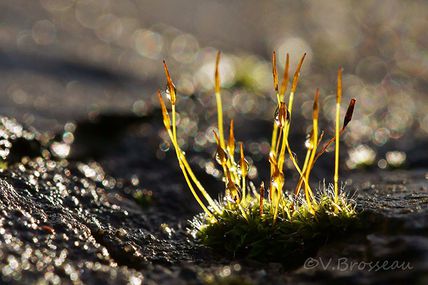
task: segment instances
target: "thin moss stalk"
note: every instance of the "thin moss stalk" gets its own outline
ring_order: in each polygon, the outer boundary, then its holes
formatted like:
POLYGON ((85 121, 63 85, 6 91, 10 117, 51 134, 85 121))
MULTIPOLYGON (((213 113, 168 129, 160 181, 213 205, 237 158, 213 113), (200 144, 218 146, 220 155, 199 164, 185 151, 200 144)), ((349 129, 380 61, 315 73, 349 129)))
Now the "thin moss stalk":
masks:
POLYGON ((330 234, 345 230, 356 217, 355 204, 339 187, 339 147, 340 137, 351 120, 355 104, 355 98, 350 101, 341 129, 340 125, 340 108, 342 93, 342 69, 338 70, 336 104, 335 135, 322 145, 324 134, 319 128, 320 92, 316 89, 312 113, 312 130, 306 143, 307 151, 303 165, 299 165, 289 144, 289 139, 294 98, 306 54, 301 57, 293 77, 287 104, 285 101, 289 77, 289 57, 287 53, 282 82, 279 82, 276 64, 276 52, 272 56, 272 68, 274 89, 277 102, 277 109, 274 117, 269 158, 270 178, 267 189, 263 182, 257 191, 248 178, 249 165, 244 155, 244 143, 239 142, 239 156, 236 158, 236 144, 233 119, 230 121, 229 134, 227 141, 224 132, 224 121, 220 88, 221 82, 219 68, 221 52, 217 52, 214 75, 214 92, 217 105, 217 122, 218 132, 212 132, 217 144, 216 159, 223 172, 225 187, 224 195, 217 201, 212 199, 195 175, 178 143, 176 123, 176 91, 167 66, 164 61, 165 74, 167 78, 167 96, 171 106, 172 121, 160 91, 158 95, 162 110, 164 125, 175 149, 178 162, 188 187, 204 212, 194 218, 192 222, 194 236, 204 244, 224 251, 234 256, 241 255, 252 258, 270 260, 281 260, 313 247, 317 240, 325 238, 330 234), (323 154, 332 143, 335 143, 334 170, 334 181, 329 187, 323 185, 316 193, 310 185, 310 175, 318 158, 323 154), (291 161, 299 175, 294 189, 285 189, 285 171, 284 166, 287 159, 291 161))

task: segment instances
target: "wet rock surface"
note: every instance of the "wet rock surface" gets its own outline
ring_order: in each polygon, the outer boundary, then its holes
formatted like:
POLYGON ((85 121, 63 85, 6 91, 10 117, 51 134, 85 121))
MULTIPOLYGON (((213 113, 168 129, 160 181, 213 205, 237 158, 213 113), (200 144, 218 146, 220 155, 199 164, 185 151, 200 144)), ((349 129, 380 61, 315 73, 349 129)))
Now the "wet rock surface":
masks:
MULTIPOLYGON (((386 4, 365 0, 355 4, 349 1, 177 1, 51 0, 29 1, 0 1, 0 113, 17 119, 0 118, 0 284, 284 284, 428 284, 427 202, 428 140, 426 38, 427 1, 390 1, 386 4), (299 129, 291 143, 299 158, 311 120, 310 112, 315 88, 321 87, 322 127, 328 137, 332 132, 332 106, 337 66, 344 66, 344 102, 355 96, 358 101, 353 121, 344 136, 344 143, 359 159, 351 164, 365 165, 365 169, 341 173, 362 212, 360 228, 329 239, 306 264, 293 268, 285 268, 280 264, 228 259, 199 245, 186 233, 187 221, 201 210, 186 187, 170 145, 166 142, 155 93, 165 82, 161 60, 166 58, 179 93, 178 109, 180 113, 179 133, 190 162, 212 196, 216 197, 224 189, 211 164, 214 148, 211 125, 216 121, 211 79, 216 50, 222 49, 222 81, 228 89, 222 94, 226 118, 235 118, 237 139, 244 139, 246 153, 253 158, 258 171, 254 176, 266 179, 266 140, 270 135, 274 110, 270 59, 273 49, 279 53, 279 66, 285 63, 284 52, 290 52, 292 66, 304 52, 308 52, 296 98, 293 128, 299 129), (393 267, 370 268, 372 261, 409 262, 411 268, 393 267), (407 170, 389 171, 397 162, 390 163, 387 156, 397 152, 405 156, 402 164, 407 170)), ((331 179, 331 155, 319 159, 313 182, 331 179)), ((341 162, 347 164, 347 151, 343 147, 341 162)))
MULTIPOLYGON (((109 123, 109 115, 94 121, 77 123, 73 129, 74 138, 68 159, 59 158, 52 149, 52 145, 65 142, 55 138, 64 138, 63 134, 47 137, 23 126, 11 119, 3 118, 1 130, 3 145, 9 150, 3 158, 5 164, 0 175, 0 278, 2 284, 212 284, 280 284, 284 283, 319 284, 401 284, 405 282, 424 284, 428 277, 428 222, 428 187, 426 170, 370 172, 357 172, 349 176, 347 189, 354 194, 361 216, 359 228, 330 238, 328 242, 320 247, 316 254, 296 268, 285 268, 279 263, 264 264, 254 261, 229 259, 197 244, 187 232, 187 220, 200 211, 185 187, 172 154, 159 151, 160 138, 156 133, 161 123, 159 117, 123 118, 111 118, 121 124, 120 134, 102 130, 109 123), (100 149, 90 144, 97 136, 100 149)), ((221 183, 199 169, 197 174, 208 183, 210 189, 221 189, 221 183)), ((209 158, 210 154, 202 153, 195 155, 209 158)), ((193 163, 197 168, 197 158, 193 163)))

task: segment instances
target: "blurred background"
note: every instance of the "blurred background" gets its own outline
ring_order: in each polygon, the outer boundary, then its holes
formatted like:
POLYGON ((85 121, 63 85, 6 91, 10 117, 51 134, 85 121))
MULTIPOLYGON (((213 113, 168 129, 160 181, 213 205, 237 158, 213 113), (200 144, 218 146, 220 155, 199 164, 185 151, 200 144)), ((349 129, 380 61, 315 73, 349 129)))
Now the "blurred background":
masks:
MULTIPOLYGON (((196 150, 213 141, 210 124, 215 121, 212 94, 215 53, 218 49, 223 52, 221 70, 225 108, 228 116, 233 117, 243 126, 245 119, 272 120, 274 109, 270 59, 272 51, 276 50, 279 56, 279 65, 283 66, 286 52, 290 53, 292 71, 304 51, 308 54, 303 68, 294 110, 305 123, 294 121, 303 134, 308 131, 311 115, 312 98, 316 88, 320 87, 326 134, 331 135, 337 70, 340 65, 344 68, 344 107, 353 96, 358 100, 356 112, 345 139, 350 152, 345 165, 351 169, 359 166, 396 167, 406 164, 427 166, 428 156, 426 152, 428 132, 428 38, 425 31, 428 26, 428 1, 329 1, 185 0, 180 1, 120 0, 6 0, 0 2, 0 114, 13 117, 42 131, 61 131, 66 123, 90 118, 102 113, 149 115, 158 108, 155 90, 166 87, 161 61, 166 58, 180 95, 180 126, 184 144, 193 145, 196 150), (187 136, 191 136, 194 140, 186 141, 187 136)), ((255 157, 265 155, 268 149, 267 142, 256 137, 248 143, 248 149, 255 157)), ((167 151, 169 147, 161 144, 159 149, 167 151)))

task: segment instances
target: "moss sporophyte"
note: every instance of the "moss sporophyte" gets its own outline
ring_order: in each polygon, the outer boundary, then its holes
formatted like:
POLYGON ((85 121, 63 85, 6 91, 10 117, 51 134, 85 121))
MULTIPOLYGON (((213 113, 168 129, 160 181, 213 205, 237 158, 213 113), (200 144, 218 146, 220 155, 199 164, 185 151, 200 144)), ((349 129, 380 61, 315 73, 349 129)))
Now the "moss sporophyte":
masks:
POLYGON ((313 104, 312 129, 306 144, 307 150, 303 165, 299 165, 289 144, 289 139, 293 110, 293 102, 301 70, 306 54, 302 56, 295 71, 286 104, 286 95, 289 79, 289 55, 287 54, 282 81, 279 85, 275 51, 272 57, 272 68, 274 88, 276 95, 277 105, 274 117, 269 156, 270 180, 266 187, 263 182, 258 189, 248 180, 249 164, 245 158, 243 142, 236 146, 233 121, 231 121, 227 141, 224 134, 223 116, 219 69, 220 51, 216 57, 215 78, 215 97, 217 105, 217 132, 212 133, 217 142, 216 159, 223 171, 225 186, 224 196, 218 200, 212 199, 195 175, 178 143, 176 121, 176 90, 165 62, 164 66, 167 82, 167 95, 171 108, 170 113, 159 90, 158 94, 163 116, 163 123, 174 147, 178 162, 188 187, 203 210, 201 214, 196 216, 192 222, 195 237, 204 244, 235 256, 242 256, 262 260, 286 260, 310 248, 317 241, 324 239, 330 234, 344 231, 356 217, 355 205, 339 186, 339 138, 351 120, 356 99, 350 101, 343 123, 340 122, 340 106, 342 94, 342 69, 338 69, 336 103, 335 134, 332 138, 321 145, 323 136, 318 127, 320 91, 316 90, 313 104), (335 143, 334 178, 334 185, 324 186, 315 193, 310 184, 310 174, 318 158, 327 151, 328 147, 335 143), (284 173, 284 166, 286 159, 290 160, 299 176, 294 189, 284 189, 285 178, 284 173))

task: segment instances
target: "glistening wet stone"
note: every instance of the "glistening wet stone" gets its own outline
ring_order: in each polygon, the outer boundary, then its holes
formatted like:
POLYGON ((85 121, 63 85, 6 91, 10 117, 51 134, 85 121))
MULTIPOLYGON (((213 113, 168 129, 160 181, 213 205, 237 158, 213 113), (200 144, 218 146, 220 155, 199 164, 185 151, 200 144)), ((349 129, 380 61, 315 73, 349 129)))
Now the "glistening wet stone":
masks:
MULTIPOLYGON (((347 189, 354 193, 361 215, 360 228, 340 236, 332 236, 310 257, 318 261, 318 266, 311 268, 306 263, 291 270, 278 263, 261 263, 249 260, 232 260, 199 245, 186 233, 187 220, 199 210, 181 181, 173 155, 167 154, 164 159, 156 158, 156 149, 159 145, 159 139, 155 134, 157 121, 152 120, 129 124, 111 147, 99 154, 99 161, 59 159, 47 152, 51 142, 31 131, 28 139, 38 144, 34 157, 23 151, 17 160, 6 160, 8 166, 0 173, 0 277, 3 284, 30 284, 47 281, 53 284, 214 284, 232 282, 252 284, 279 284, 283 283, 332 284, 333 279, 349 284, 362 284, 379 283, 398 284, 404 281, 423 284, 427 279, 428 257, 428 188, 425 170, 396 171, 373 173, 356 173, 350 176, 347 189), (412 269, 370 270, 367 264, 378 261, 396 261, 409 263, 412 269), (152 191, 153 203, 143 208, 134 198, 133 191, 152 191), (330 265, 324 268, 320 261, 327 263, 331 260, 330 265), (358 265, 350 269, 352 261, 358 265)), ((222 185, 214 179, 209 185, 222 185)), ((17 130, 23 127, 16 122, 17 130)), ((208 179, 209 175, 197 172, 208 179)))
MULTIPOLYGON (((95 284, 97 280, 103 280, 109 284, 125 283, 132 279, 134 283, 143 280, 142 274, 135 270, 150 267, 153 263, 166 264, 176 263, 178 257, 185 256, 186 245, 171 243, 154 236, 161 231, 156 223, 150 223, 143 212, 137 204, 125 197, 126 190, 123 181, 118 181, 106 175, 98 164, 94 162, 85 163, 62 160, 52 160, 48 158, 23 156, 19 163, 8 162, 8 166, 0 173, 0 208, 2 212, 0 234, 0 263, 3 269, 1 273, 2 281, 7 283, 30 284, 39 280, 46 280, 55 284, 78 281, 95 284)), ((22 126, 15 122, 16 129, 22 126)), ((34 141, 36 135, 29 138, 34 141)), ((11 140, 12 148, 15 140, 11 140)), ((12 135, 3 137, 9 139, 12 135)))

